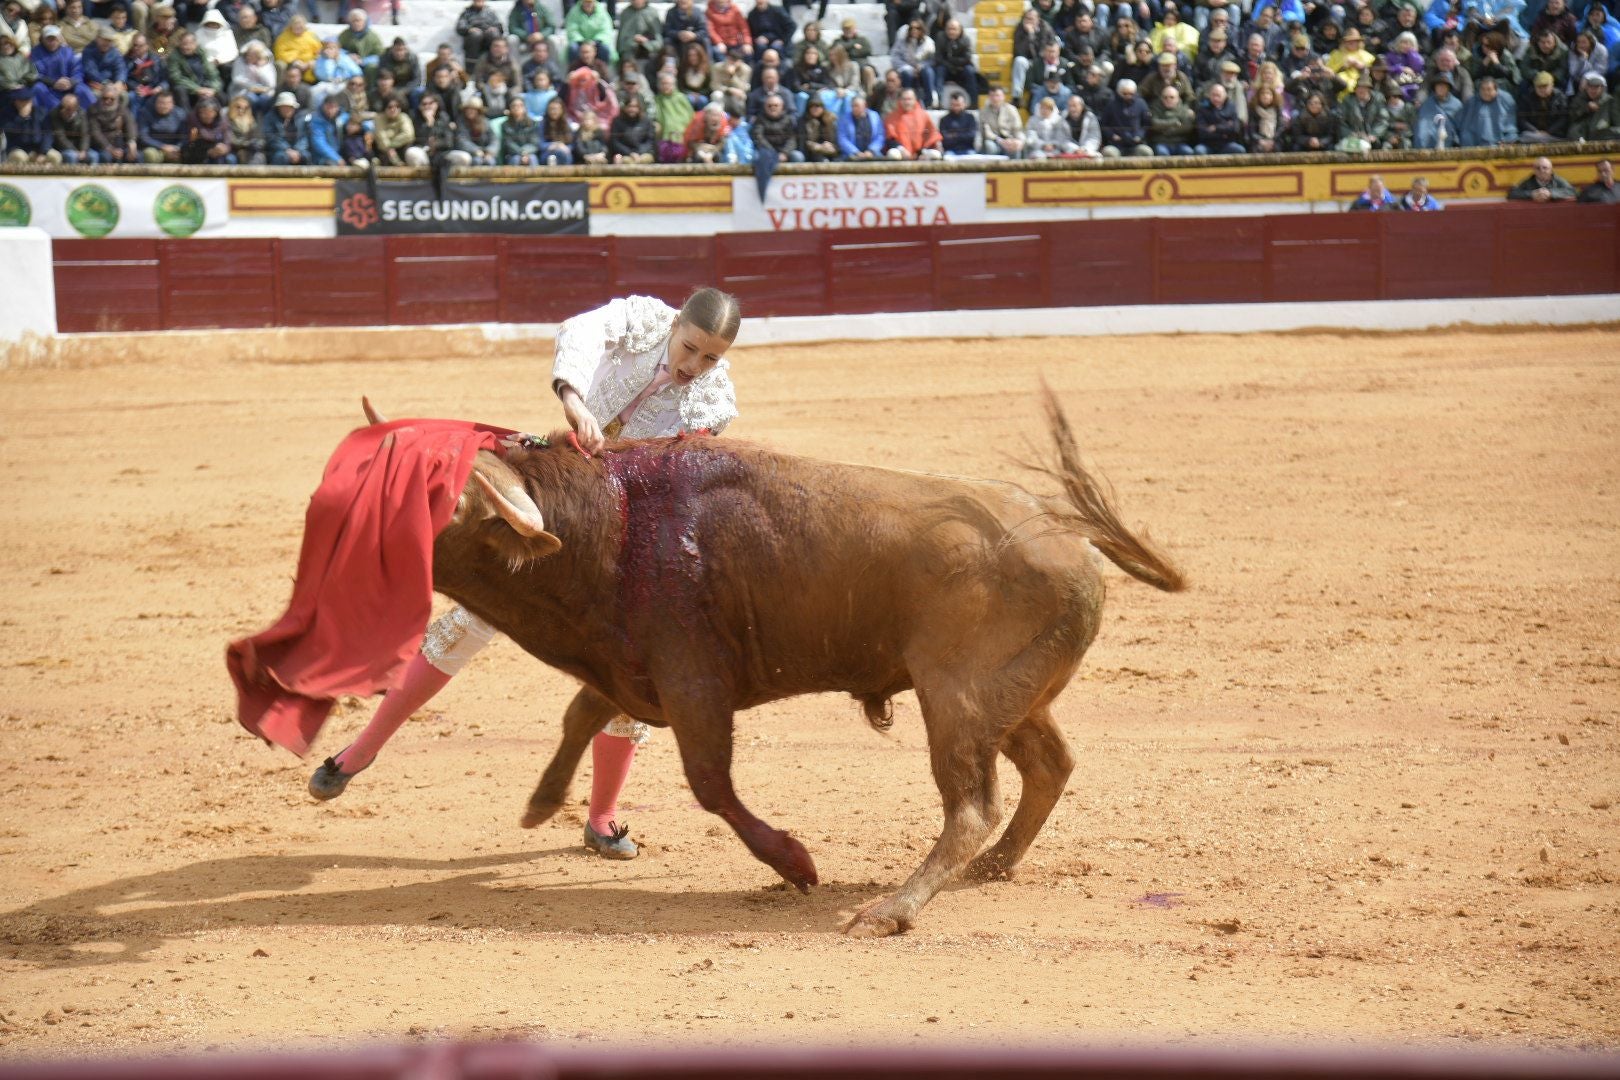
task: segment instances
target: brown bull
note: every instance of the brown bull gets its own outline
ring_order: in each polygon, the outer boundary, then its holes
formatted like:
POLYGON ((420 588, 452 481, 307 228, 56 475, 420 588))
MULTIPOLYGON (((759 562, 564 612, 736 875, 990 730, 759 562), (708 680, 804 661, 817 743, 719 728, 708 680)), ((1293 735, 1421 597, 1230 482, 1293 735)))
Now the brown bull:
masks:
POLYGON ((525 827, 545 822, 561 808, 580 758, 595 733, 618 712, 673 730, 689 784, 701 805, 728 822, 751 851, 802 891, 818 881, 814 864, 802 843, 751 815, 736 795, 731 778, 734 712, 798 694, 843 690, 861 701, 873 725, 886 727, 889 698, 916 689, 945 816, 943 832, 922 864, 895 894, 863 910, 845 929, 863 937, 903 932, 942 886, 962 871, 979 880, 1006 875, 1019 863, 1060 796, 1074 763, 1051 709, 1098 630, 1105 586, 1092 560, 1093 547, 1133 577, 1170 592, 1184 585, 1176 568, 1122 525, 1106 493, 1082 467, 1067 421, 1049 390, 1047 406, 1065 499, 1037 497, 1014 485, 824 462, 710 438, 615 442, 594 460, 563 444, 511 451, 503 461, 484 451, 452 521, 434 542, 434 587, 506 633, 529 653, 585 683, 565 713, 563 738, 526 808, 525 827), (1013 761, 1024 781, 1018 807, 998 842, 978 853, 1002 815, 994 761, 998 751, 1013 761))

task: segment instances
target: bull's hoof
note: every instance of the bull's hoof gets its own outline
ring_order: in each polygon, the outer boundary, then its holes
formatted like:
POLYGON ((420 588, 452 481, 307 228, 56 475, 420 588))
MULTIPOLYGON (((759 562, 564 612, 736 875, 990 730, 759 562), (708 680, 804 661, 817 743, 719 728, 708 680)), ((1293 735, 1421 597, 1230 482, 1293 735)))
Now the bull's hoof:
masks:
POLYGON ((856 939, 870 939, 896 935, 911 929, 910 919, 901 916, 884 914, 884 909, 891 901, 881 900, 869 905, 856 914, 843 928, 844 935, 856 939))
POLYGON ((1009 881, 1013 879, 1017 869, 1016 864, 1010 864, 992 850, 975 858, 962 872, 962 878, 966 881, 980 884, 998 881, 1009 881))

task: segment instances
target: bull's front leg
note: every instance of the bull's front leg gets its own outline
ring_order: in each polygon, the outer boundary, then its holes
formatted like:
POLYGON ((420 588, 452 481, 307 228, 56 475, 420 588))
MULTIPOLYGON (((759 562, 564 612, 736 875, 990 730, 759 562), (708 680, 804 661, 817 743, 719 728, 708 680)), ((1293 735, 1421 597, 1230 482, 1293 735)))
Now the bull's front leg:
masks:
POLYGON ((572 779, 585 750, 599 731, 620 711, 616 705, 589 687, 582 687, 566 709, 563 721, 563 736, 536 789, 531 796, 521 822, 523 828, 532 828, 550 819, 564 805, 572 779))
POLYGON ((747 810, 737 796, 731 778, 733 742, 733 712, 729 706, 700 702, 672 702, 668 695, 662 695, 690 787, 702 807, 725 820, 754 855, 777 871, 787 882, 804 892, 819 882, 814 862, 804 846, 785 831, 774 829, 747 810))

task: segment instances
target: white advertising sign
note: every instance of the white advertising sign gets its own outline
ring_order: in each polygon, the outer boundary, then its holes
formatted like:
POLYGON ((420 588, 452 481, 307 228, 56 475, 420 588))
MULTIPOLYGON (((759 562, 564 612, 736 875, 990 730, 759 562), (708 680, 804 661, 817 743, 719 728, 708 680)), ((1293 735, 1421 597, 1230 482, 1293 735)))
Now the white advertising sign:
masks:
POLYGON ((182 238, 223 234, 229 219, 228 185, 224 179, 80 177, 29 177, 0 175, 0 227, 32 225, 46 230, 54 239, 103 238, 182 238))
POLYGON ((754 177, 733 178, 733 223, 738 231, 767 231, 881 228, 975 223, 985 220, 985 176, 981 174, 872 174, 858 175, 773 176, 763 203, 754 177))

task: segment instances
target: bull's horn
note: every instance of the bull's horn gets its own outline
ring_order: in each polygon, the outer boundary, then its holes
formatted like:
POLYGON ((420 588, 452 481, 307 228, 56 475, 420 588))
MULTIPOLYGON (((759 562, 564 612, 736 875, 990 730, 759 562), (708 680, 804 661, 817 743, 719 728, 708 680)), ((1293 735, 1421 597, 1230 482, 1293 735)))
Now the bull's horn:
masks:
POLYGON ((542 513, 527 494, 518 487, 504 493, 482 472, 476 469, 471 474, 488 499, 493 503, 497 512, 517 533, 535 542, 544 549, 542 553, 548 555, 560 549, 562 542, 554 535, 546 531, 542 513))
POLYGON ((367 396, 362 396, 362 407, 369 424, 376 425, 387 423, 387 419, 377 412, 367 396))

